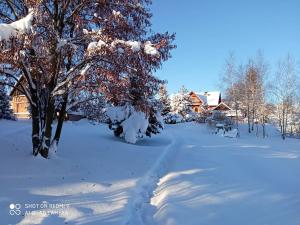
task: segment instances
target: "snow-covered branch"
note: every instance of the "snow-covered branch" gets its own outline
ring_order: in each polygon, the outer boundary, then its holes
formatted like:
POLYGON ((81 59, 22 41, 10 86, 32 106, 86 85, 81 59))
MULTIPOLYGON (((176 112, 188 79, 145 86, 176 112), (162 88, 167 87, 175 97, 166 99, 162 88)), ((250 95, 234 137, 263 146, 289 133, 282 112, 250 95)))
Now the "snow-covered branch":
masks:
POLYGON ((30 11, 28 15, 25 17, 21 19, 16 21, 9 24, 0 24, 0 41, 8 41, 10 38, 15 37, 19 34, 22 34, 30 32, 32 28, 33 15, 33 11, 30 11))

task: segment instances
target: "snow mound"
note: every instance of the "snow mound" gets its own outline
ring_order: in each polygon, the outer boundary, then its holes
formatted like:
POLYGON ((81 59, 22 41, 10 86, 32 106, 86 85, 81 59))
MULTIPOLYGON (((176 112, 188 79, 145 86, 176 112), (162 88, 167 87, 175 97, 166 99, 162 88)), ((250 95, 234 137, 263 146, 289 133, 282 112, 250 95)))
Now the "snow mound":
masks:
POLYGON ((123 131, 123 135, 127 143, 136 143, 138 139, 138 138, 142 137, 145 133, 147 129, 149 124, 148 119, 145 114, 146 113, 140 112, 133 112, 128 119, 126 119, 123 123, 122 121, 123 131))
POLYGON ((118 106, 116 107, 108 107, 106 113, 108 117, 112 123, 116 128, 119 127, 117 126, 122 127, 122 131, 121 131, 119 136, 125 139, 125 141, 132 144, 136 143, 138 139, 143 137, 146 132, 149 125, 149 119, 146 115, 145 113, 137 111, 131 106, 118 106))
POLYGON ((225 131, 224 137, 235 138, 238 136, 238 130, 237 129, 233 129, 231 130, 230 130, 226 132, 225 131))
POLYGON ((108 116, 113 123, 115 122, 119 122, 124 120, 129 117, 130 112, 130 108, 128 107, 121 106, 118 106, 114 107, 108 107, 106 111, 107 116, 108 116))
POLYGON ((237 137, 239 132, 238 133, 238 129, 234 129, 226 131, 227 130, 221 129, 217 129, 216 131, 216 135, 224 137, 232 138, 236 138, 237 137))
POLYGON ((164 122, 167 124, 173 124, 180 123, 184 121, 184 119, 180 114, 173 112, 172 112, 168 113, 168 114, 164 116, 164 122))

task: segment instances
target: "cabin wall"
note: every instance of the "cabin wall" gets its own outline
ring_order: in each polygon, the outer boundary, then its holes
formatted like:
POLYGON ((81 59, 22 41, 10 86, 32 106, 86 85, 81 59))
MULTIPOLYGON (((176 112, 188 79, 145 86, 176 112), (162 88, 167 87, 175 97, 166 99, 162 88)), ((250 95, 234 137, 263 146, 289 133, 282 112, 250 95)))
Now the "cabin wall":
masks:
POLYGON ((190 96, 192 100, 192 110, 197 113, 199 113, 203 111, 202 107, 201 107, 203 103, 195 93, 190 93, 190 96))
POLYGON ((14 95, 12 98, 11 104, 13 112, 16 118, 23 119, 29 118, 30 116, 30 112, 29 114, 28 107, 29 105, 27 99, 25 95, 14 95))

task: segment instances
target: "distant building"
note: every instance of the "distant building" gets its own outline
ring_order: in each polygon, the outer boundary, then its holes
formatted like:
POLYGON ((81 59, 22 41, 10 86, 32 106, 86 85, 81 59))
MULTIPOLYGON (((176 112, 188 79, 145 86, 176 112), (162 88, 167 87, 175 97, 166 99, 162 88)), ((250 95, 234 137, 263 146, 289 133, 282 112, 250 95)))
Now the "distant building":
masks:
MULTIPOLYGON (((12 98, 11 102, 11 106, 14 114, 16 118, 21 119, 26 119, 30 118, 29 105, 29 103, 25 95, 18 90, 23 88, 22 87, 22 86, 26 86, 26 80, 21 76, 20 78, 10 93, 11 98, 12 98)), ((69 110, 68 111, 66 115, 66 120, 75 121, 77 121, 83 118, 84 118, 83 113, 81 112, 69 110)))
POLYGON ((25 95, 18 90, 20 88, 21 90, 21 85, 26 85, 26 82, 24 78, 22 76, 15 85, 11 92, 10 93, 11 98, 12 98, 11 102, 11 106, 14 114, 16 118, 21 119, 27 119, 31 116, 30 115, 28 107, 29 107, 28 101, 25 95))
POLYGON ((228 105, 223 102, 222 103, 221 93, 217 91, 205 92, 201 92, 199 93, 192 91, 188 94, 191 96, 192 100, 192 108, 194 112, 199 113, 206 111, 228 111, 228 112, 232 110, 228 105))

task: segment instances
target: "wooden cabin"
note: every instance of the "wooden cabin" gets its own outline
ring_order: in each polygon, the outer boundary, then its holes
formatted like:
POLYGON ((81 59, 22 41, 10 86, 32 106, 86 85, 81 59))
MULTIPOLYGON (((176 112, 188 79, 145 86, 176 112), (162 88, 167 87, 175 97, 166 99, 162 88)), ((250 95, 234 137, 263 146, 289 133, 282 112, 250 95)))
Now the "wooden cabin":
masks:
MULTIPOLYGON (((14 114, 16 118, 21 119, 29 119, 30 117, 29 107, 29 103, 25 95, 18 90, 18 89, 22 89, 20 85, 26 86, 26 80, 22 77, 21 77, 12 90, 10 94, 11 98, 12 98, 11 102, 11 106, 14 114)), ((83 113, 69 110, 66 115, 65 120, 73 121, 77 121, 83 118, 84 118, 83 113)))
POLYGON ((199 113, 205 110, 203 107, 205 104, 205 102, 200 98, 199 97, 195 92, 190 92, 190 96, 192 100, 192 108, 194 112, 199 113))
POLYGON ((222 101, 221 97, 221 93, 217 91, 209 92, 205 92, 197 93, 192 91, 192 92, 189 94, 192 99, 192 108, 194 112, 199 113, 203 112, 204 111, 228 111, 232 110, 230 107, 223 102, 222 101))
POLYGON ((21 85, 26 85, 26 82, 24 78, 22 77, 21 77, 12 90, 10 94, 11 98, 12 98, 11 102, 11 106, 14 114, 16 118, 21 119, 26 119, 30 118, 29 107, 29 103, 25 95, 18 90, 18 86, 21 90, 21 85))

